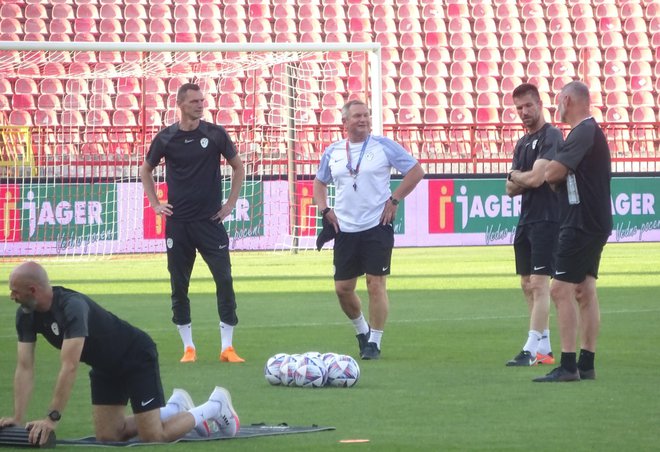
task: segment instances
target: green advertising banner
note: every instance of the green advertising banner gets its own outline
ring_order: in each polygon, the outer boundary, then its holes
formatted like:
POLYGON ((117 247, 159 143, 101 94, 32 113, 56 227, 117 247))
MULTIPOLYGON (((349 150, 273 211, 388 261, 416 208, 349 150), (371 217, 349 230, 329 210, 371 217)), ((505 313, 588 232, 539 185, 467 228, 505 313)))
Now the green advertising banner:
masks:
MULTIPOLYGON (((246 180, 243 185, 235 208, 229 216, 223 221, 230 237, 235 238, 258 237, 264 235, 264 186, 263 182, 246 180)), ((223 198, 226 200, 229 195, 231 183, 228 179, 223 182, 223 198)))
POLYGON ((69 248, 97 241, 116 240, 118 235, 117 220, 117 192, 115 184, 73 184, 43 185, 39 184, 23 187, 21 195, 21 207, 23 211, 21 227, 22 240, 35 242, 48 241, 57 241, 59 248, 69 248))
MULTIPOLYGON (((405 199, 401 199, 400 202, 395 219, 393 225, 394 233, 401 235, 405 234, 405 199)), ((390 187, 392 194, 396 190, 401 183, 401 180, 392 180, 390 183, 390 187)))
POLYGON ((653 240, 652 234, 660 229, 660 216, 657 211, 655 201, 660 199, 660 178, 637 178, 631 177, 629 178, 614 178, 611 185, 612 205, 614 229, 610 240, 620 241, 625 240, 643 241, 648 240, 653 240))

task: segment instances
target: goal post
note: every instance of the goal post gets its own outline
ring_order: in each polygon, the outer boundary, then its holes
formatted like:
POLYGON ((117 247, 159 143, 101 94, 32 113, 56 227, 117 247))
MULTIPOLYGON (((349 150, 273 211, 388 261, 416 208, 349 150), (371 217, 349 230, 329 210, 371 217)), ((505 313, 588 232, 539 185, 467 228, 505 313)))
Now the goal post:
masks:
MULTIPOLYGON (((176 90, 183 82, 197 82, 206 94, 205 119, 222 125, 228 130, 246 167, 246 178, 239 202, 226 223, 234 249, 312 249, 320 222, 312 200, 312 182, 320 154, 330 142, 343 136, 337 114, 344 100, 359 97, 368 103, 372 111, 374 134, 382 134, 381 56, 379 43, 288 43, 50 42, 0 42, 0 80, 11 89, 0 100, 10 108, 0 109, 0 126, 19 131, 27 145, 9 147, 1 142, 0 189, 0 248, 3 256, 51 255, 93 257, 127 253, 164 252, 164 222, 148 208, 139 179, 139 167, 155 133, 177 120, 176 90), (357 64, 361 75, 351 74, 357 64)), ((163 164, 154 173, 160 198, 167 199, 163 164)), ((231 168, 223 163, 223 189, 228 191, 231 168)))

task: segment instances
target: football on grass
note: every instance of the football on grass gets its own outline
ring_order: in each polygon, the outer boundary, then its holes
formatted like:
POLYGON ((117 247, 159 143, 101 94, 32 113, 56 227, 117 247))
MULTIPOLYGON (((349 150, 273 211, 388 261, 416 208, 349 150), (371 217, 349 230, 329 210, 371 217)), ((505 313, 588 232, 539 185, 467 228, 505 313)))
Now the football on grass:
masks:
POLYGON ((348 355, 336 355, 323 360, 326 362, 328 375, 327 376, 327 383, 329 386, 340 387, 352 387, 357 383, 360 377, 360 369, 356 360, 348 355))
POLYGON ((283 353, 278 353, 278 354, 271 356, 267 361, 264 368, 264 375, 266 380, 272 385, 278 385, 282 384, 280 376, 280 370, 282 362, 290 355, 283 353))
POLYGON ((308 387, 315 388, 324 386, 326 381, 327 371, 325 365, 321 359, 315 356, 311 356, 303 355, 299 361, 295 373, 295 385, 301 387, 308 387))

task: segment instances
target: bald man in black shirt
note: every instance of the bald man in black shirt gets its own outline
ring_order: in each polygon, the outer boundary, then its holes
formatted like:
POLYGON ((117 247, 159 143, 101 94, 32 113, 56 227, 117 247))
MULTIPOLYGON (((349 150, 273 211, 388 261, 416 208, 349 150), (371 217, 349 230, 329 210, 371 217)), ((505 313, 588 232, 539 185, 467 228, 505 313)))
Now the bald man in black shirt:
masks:
POLYGON ((220 323, 221 349, 219 360, 225 362, 244 362, 233 348, 233 329, 238 322, 229 251, 229 238, 222 222, 235 208, 245 174, 244 167, 229 136, 223 127, 202 120, 204 108, 204 96, 197 84, 188 83, 181 86, 177 93, 177 103, 181 114, 180 121, 160 131, 153 140, 140 172, 145 193, 156 214, 166 216, 166 247, 171 284, 172 320, 177 327, 183 343, 184 354, 180 362, 194 362, 197 356, 192 333, 190 300, 188 296, 190 279, 198 250, 211 271, 216 287, 216 300, 220 323), (163 203, 157 198, 152 171, 165 159, 168 201, 163 203), (233 171, 230 192, 226 203, 222 203, 222 179, 220 169, 220 158, 225 159, 233 171))
POLYGON ((554 279, 551 286, 551 295, 557 310, 562 350, 561 365, 545 376, 536 378, 535 382, 559 382, 596 379, 594 363, 600 320, 599 302, 596 289, 596 283, 601 255, 612 229, 611 194, 610 190, 611 170, 610 150, 603 132, 590 114, 590 99, 588 87, 583 82, 575 81, 564 86, 558 97, 558 108, 563 122, 570 124, 572 128, 559 152, 546 168, 545 180, 557 189, 560 206, 560 230, 556 253, 554 279), (577 361, 577 342, 578 328, 580 333, 581 347, 579 359, 577 361))
POLYGON ((156 345, 148 335, 103 308, 85 295, 63 287, 51 286, 45 269, 36 262, 26 262, 13 269, 9 281, 11 299, 20 305, 16 314, 16 328, 18 336, 17 364, 14 379, 14 416, 0 418, 0 427, 22 424, 34 385, 34 369, 37 334, 41 335, 60 352, 61 363, 52 399, 43 419, 27 423, 30 442, 44 444, 61 419, 73 388, 80 362, 90 365, 91 396, 96 437, 97 441, 124 441, 137 436, 144 442, 169 442, 180 438, 194 429, 201 435, 209 436, 214 425, 225 436, 235 436, 239 428, 239 420, 232 406, 230 394, 224 389, 217 386, 206 403, 194 408, 191 398, 184 390, 176 389, 169 401, 165 402, 161 383, 156 345), (125 416, 125 407, 130 399, 134 416, 125 416))

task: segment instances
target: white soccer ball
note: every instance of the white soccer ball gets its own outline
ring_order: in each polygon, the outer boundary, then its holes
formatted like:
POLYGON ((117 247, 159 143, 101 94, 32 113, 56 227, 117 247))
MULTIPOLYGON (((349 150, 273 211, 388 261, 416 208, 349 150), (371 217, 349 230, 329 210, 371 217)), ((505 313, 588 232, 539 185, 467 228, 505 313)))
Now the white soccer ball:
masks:
POLYGON ((295 371, 295 385, 301 387, 310 387, 315 388, 324 386, 327 378, 327 370, 322 360, 317 357, 303 355, 298 364, 298 366, 295 371))
POLYGON ((266 380, 272 385, 278 385, 282 384, 280 377, 280 371, 281 365, 285 358, 286 358, 290 355, 283 353, 279 353, 270 357, 267 361, 264 368, 264 375, 266 380))
POLYGON ((338 355, 335 357, 330 357, 327 362, 328 364, 328 369, 327 384, 336 387, 352 387, 357 383, 360 377, 360 369, 357 361, 348 355, 338 355))
POLYGON ((295 384, 295 373, 298 367, 299 362, 302 358, 302 355, 296 354, 288 355, 288 357, 284 358, 280 366, 280 380, 282 385, 287 386, 291 386, 295 384))

